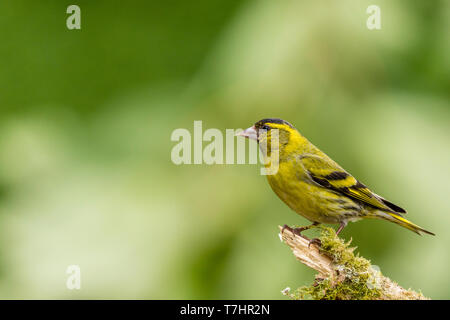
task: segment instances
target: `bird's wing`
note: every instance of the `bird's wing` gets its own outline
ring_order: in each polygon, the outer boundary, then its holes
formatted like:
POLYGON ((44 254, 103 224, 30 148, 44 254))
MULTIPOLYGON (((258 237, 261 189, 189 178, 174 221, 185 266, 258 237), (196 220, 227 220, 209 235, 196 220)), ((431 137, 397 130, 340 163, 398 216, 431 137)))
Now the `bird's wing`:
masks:
POLYGON ((312 154, 308 154, 300 156, 300 161, 305 170, 313 181, 321 186, 338 192, 349 197, 360 201, 373 207, 386 211, 397 213, 406 213, 406 211, 377 195, 370 190, 364 185, 347 172, 335 162, 326 156, 327 155, 320 156, 312 154))

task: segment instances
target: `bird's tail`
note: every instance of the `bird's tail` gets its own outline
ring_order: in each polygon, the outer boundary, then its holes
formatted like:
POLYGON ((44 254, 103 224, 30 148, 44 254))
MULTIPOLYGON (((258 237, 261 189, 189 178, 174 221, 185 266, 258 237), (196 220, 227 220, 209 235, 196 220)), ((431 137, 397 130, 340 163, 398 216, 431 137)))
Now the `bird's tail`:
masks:
POLYGON ((383 213, 381 217, 386 220, 393 222, 406 228, 420 235, 421 235, 421 232, 429 234, 434 236, 435 234, 431 232, 426 230, 415 224, 404 218, 398 214, 383 211, 382 213, 383 213))

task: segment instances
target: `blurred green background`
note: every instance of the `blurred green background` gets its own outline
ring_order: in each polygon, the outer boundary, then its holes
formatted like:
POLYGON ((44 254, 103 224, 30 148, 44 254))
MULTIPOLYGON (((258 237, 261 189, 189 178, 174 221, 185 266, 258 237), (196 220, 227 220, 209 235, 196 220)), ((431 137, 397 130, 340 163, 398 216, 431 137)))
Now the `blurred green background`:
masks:
POLYGON ((410 211, 406 217, 438 235, 422 237, 388 222, 369 220, 349 225, 341 235, 357 246, 360 253, 380 267, 382 272, 405 287, 420 290, 429 298, 450 298, 450 237, 449 168, 450 152, 450 76, 449 1, 378 0, 374 1, 243 1, 231 0, 209 1, 33 1, 9 0, 0 2, 2 43, 0 47, 0 290, 0 298, 276 299, 285 299, 280 290, 312 283, 314 272, 297 262, 287 247, 279 242, 277 225, 309 223, 294 213, 276 197, 259 171, 261 165, 176 165, 171 162, 171 132, 178 127, 192 130, 194 120, 203 120, 203 128, 245 128, 264 117, 280 117, 292 123, 310 140, 376 192, 410 211), (66 9, 71 3, 81 6, 81 30, 66 29, 66 9), (81 267, 81 290, 66 289, 66 267, 75 264, 81 267), (372 4, 380 5, 382 30, 368 31, 366 8, 372 4))

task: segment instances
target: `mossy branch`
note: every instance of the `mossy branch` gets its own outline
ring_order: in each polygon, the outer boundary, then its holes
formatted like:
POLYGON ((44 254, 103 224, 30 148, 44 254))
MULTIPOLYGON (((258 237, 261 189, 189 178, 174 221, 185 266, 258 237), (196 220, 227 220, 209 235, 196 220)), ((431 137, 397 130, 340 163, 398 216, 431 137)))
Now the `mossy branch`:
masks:
POLYGON ((382 275, 376 266, 371 265, 370 261, 354 253, 355 248, 350 247, 351 240, 346 243, 336 235, 334 229, 320 226, 321 234, 320 238, 321 242, 320 247, 306 239, 293 233, 289 228, 280 228, 280 239, 290 247, 294 255, 299 261, 318 272, 312 285, 301 287, 292 292, 288 287, 281 292, 293 299, 303 299, 307 298, 318 299, 331 299, 346 300, 365 299, 388 300, 423 300, 428 299, 421 294, 412 290, 406 290, 388 278, 382 275))

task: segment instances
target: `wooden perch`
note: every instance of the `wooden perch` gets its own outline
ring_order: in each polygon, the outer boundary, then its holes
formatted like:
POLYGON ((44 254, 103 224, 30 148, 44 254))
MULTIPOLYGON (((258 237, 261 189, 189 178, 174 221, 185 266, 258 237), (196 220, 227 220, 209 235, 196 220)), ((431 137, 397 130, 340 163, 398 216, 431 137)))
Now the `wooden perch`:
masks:
POLYGON ((294 255, 299 261, 318 272, 312 285, 299 288, 294 292, 287 288, 281 292, 293 299, 303 299, 307 297, 314 299, 337 299, 346 300, 365 299, 388 300, 421 300, 428 299, 421 294, 412 290, 406 290, 388 278, 382 275, 376 266, 372 266, 368 260, 353 253, 354 249, 349 247, 350 241, 346 243, 336 235, 333 228, 319 227, 322 232, 320 239, 322 243, 320 247, 301 236, 294 234, 290 228, 280 228, 280 239, 291 248, 294 255))

